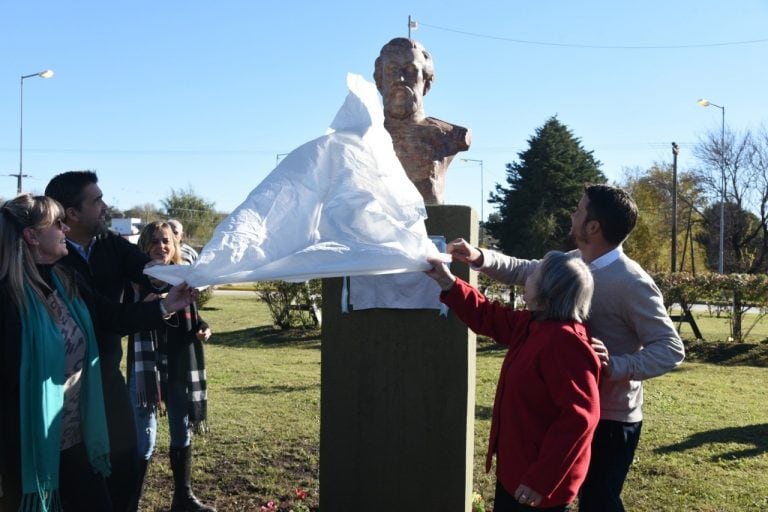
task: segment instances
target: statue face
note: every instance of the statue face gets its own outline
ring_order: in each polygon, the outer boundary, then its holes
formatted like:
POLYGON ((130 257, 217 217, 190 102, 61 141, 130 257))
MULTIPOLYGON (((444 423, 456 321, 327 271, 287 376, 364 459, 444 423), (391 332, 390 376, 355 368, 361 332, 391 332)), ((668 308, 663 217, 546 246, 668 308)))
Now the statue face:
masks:
POLYGON ((423 103, 423 96, 425 92, 425 83, 423 70, 426 62, 423 53, 417 49, 400 49, 382 55, 381 93, 383 98, 385 116, 400 119, 406 119, 421 112, 423 103))

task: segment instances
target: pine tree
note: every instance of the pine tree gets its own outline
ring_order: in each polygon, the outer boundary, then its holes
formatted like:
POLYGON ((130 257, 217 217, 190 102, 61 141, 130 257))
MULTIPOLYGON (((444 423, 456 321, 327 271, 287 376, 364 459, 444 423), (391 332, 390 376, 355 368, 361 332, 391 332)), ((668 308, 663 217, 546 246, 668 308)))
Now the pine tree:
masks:
POLYGON ((600 162, 594 158, 591 151, 586 151, 566 126, 553 115, 529 140, 529 149, 518 154, 519 162, 506 165, 507 187, 497 184, 495 193, 491 194, 490 202, 498 205, 499 215, 487 224, 487 228, 499 242, 500 249, 505 253, 525 258, 540 258, 549 250, 566 250, 572 247, 569 236, 571 222, 570 217, 583 193, 584 185, 590 183, 605 183, 606 179, 600 169, 600 162))

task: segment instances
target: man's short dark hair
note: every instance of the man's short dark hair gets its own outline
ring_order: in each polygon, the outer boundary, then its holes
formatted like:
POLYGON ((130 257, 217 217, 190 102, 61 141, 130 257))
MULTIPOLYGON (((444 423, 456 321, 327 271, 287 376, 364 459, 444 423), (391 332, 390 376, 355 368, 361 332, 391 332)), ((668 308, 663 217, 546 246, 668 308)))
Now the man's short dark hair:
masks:
POLYGON ((601 227, 603 236, 607 242, 616 245, 621 244, 635 227, 638 216, 637 206, 629 194, 621 188, 600 184, 585 186, 585 193, 588 199, 587 214, 587 221, 592 220, 598 221, 601 227))
POLYGON ((69 171, 57 175, 50 180, 45 190, 45 195, 54 199, 60 203, 65 209, 73 207, 79 210, 84 197, 84 191, 87 186, 91 184, 96 184, 98 180, 96 173, 91 171, 69 171))

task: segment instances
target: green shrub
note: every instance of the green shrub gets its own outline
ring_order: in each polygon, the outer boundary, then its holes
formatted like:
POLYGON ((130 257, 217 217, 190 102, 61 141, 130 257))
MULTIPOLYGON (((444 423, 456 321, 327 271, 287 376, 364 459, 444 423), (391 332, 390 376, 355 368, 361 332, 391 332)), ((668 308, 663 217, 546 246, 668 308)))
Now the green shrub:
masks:
POLYGON ((208 303, 214 294, 214 286, 209 286, 199 292, 197 299, 197 304, 199 308, 204 307, 206 303, 208 303))
POLYGON ((266 281, 254 283, 254 287, 259 299, 267 305, 274 323, 282 329, 297 328, 316 328, 320 325, 321 280, 311 280, 303 283, 293 283, 282 281, 266 281))

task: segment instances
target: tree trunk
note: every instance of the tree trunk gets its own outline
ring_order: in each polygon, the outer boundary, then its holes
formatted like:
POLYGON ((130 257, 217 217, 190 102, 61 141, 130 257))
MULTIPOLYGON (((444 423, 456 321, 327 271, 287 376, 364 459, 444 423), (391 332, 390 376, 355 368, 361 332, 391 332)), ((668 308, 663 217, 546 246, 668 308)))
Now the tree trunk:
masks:
POLYGON ((734 341, 740 343, 742 340, 742 324, 744 312, 742 306, 742 302, 741 291, 736 288, 733 292, 732 322, 732 337, 734 341))

